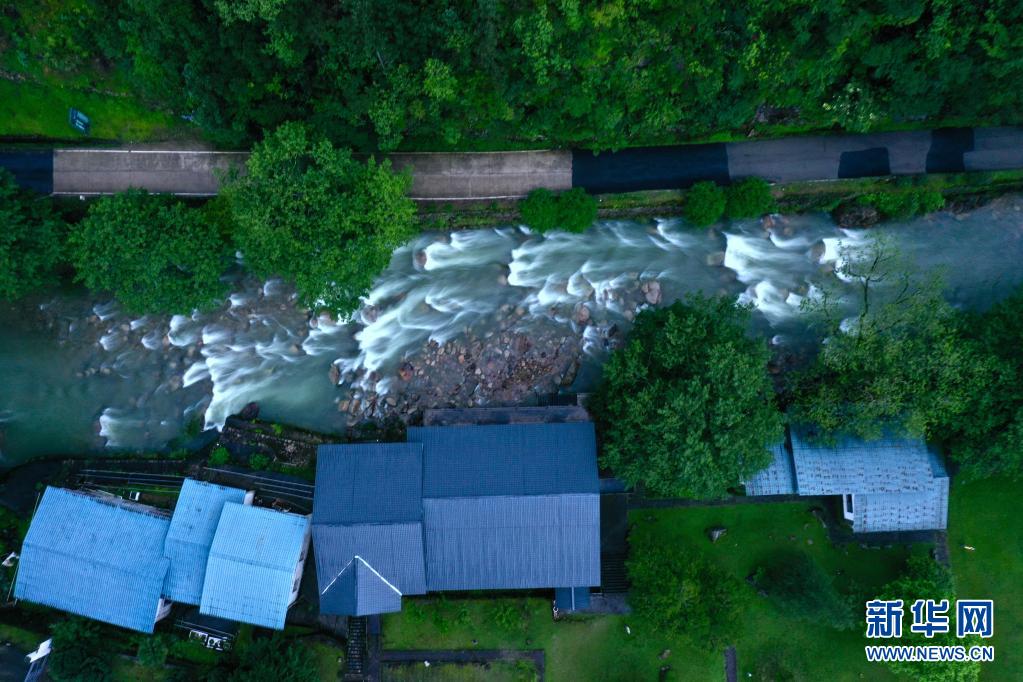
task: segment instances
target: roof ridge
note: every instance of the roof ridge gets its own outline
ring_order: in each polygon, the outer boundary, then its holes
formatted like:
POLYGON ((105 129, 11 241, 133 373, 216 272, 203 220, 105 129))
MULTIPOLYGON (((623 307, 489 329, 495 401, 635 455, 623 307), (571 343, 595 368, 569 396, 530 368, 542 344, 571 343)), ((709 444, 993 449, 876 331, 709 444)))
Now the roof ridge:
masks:
POLYGON ((375 568, 359 555, 355 555, 349 561, 328 584, 321 592, 321 596, 326 594, 334 584, 357 560, 368 569, 380 580, 393 590, 400 598, 404 594, 395 586, 378 572, 375 568))

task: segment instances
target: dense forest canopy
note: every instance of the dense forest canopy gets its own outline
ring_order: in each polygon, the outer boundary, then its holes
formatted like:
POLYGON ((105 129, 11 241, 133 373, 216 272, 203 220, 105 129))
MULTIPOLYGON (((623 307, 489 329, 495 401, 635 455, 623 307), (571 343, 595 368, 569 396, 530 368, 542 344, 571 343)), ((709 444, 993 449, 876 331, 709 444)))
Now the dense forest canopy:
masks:
POLYGON ((663 0, 555 1, 441 0, 406 2, 280 0, 15 0, 0 24, 19 59, 40 59, 57 70, 113 69, 126 74, 149 100, 195 119, 216 141, 245 145, 286 120, 303 119, 340 144, 366 150, 405 147, 478 147, 534 144, 608 149, 634 144, 699 138, 773 121, 798 128, 839 126, 852 131, 923 121, 935 123, 1015 121, 1023 108, 1023 31, 1023 5, 1015 0, 865 0, 719 0, 712 2, 671 2, 663 0))

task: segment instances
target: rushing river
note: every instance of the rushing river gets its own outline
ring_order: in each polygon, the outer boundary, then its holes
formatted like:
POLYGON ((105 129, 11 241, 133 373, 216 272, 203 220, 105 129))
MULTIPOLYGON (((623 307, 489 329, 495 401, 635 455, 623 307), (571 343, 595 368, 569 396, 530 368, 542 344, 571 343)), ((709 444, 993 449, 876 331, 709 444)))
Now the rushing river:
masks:
MULTIPOLYGON (((54 293, 22 305, 0 309, 0 427, 4 431, 3 467, 40 454, 79 453, 107 447, 158 447, 178 433, 187 420, 199 416, 212 428, 249 401, 259 401, 265 417, 324 431, 341 430, 346 422, 336 408, 340 392, 329 376, 356 377, 364 385, 386 394, 402 361, 419 353, 431 339, 442 343, 468 332, 482 333, 510 310, 516 310, 515 329, 528 334, 532 325, 561 325, 566 335, 579 335, 591 366, 603 359, 602 333, 613 325, 626 328, 635 311, 625 291, 656 280, 665 303, 695 290, 732 295, 757 307, 757 327, 776 343, 795 343, 808 336, 800 301, 821 286, 841 286, 833 272, 842 245, 863 244, 871 232, 839 230, 825 214, 781 218, 768 228, 759 220, 725 224, 697 231, 678 220, 602 223, 582 235, 552 234, 544 238, 515 227, 428 234, 397 250, 356 319, 342 325, 295 307, 290 289, 279 281, 257 282, 238 276, 231 280, 233 293, 217 311, 189 316, 128 316, 111 300, 90 298, 81 291, 54 293)), ((938 214, 881 228, 919 269, 944 268, 950 301, 960 306, 982 306, 1000 298, 1023 280, 1023 198, 1009 197, 965 215, 938 214)), ((593 374, 583 370, 578 381, 585 384, 593 374)))

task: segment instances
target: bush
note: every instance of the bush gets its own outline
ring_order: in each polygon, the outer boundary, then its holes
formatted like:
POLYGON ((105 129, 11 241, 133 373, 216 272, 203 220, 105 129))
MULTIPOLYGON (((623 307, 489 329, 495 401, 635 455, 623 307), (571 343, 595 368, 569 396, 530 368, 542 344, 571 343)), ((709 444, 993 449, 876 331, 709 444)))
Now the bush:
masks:
POLYGON ((726 205, 726 198, 725 191, 712 181, 703 181, 695 184, 687 191, 683 208, 686 219, 695 226, 700 227, 709 225, 719 220, 723 216, 726 205))
POLYGON ((539 188, 530 192, 528 196, 519 202, 519 208, 522 221, 536 232, 542 233, 558 228, 570 232, 583 232, 596 221, 597 211, 596 200, 585 192, 582 188, 574 188, 557 195, 544 188, 539 188))
POLYGON ((643 482, 650 494, 710 499, 721 496, 772 460, 767 447, 783 438, 781 416, 774 402, 774 391, 767 370, 768 353, 765 342, 748 337, 749 311, 724 298, 694 296, 665 308, 645 310, 639 315, 625 347, 615 352, 604 367, 604 381, 591 403, 604 445, 601 463, 632 486, 643 482))
POLYGON ((262 454, 254 454, 249 459, 249 467, 256 470, 265 470, 270 466, 271 460, 269 456, 262 454))
POLYGON ((101 198, 89 207, 86 217, 72 229, 68 242, 71 257, 77 272, 76 278, 91 289, 111 291, 127 310, 138 313, 186 313, 211 306, 226 290, 220 279, 226 263, 226 247, 217 226, 204 220, 202 211, 190 209, 174 197, 150 194, 144 190, 133 189, 115 195, 101 198))
POLYGON ((832 579, 808 553, 794 549, 782 549, 772 554, 758 571, 756 579, 757 587, 767 593, 769 599, 783 612, 790 616, 839 629, 849 629, 855 624, 852 607, 848 600, 835 589, 832 579))
POLYGON ((776 203, 771 193, 770 185, 762 178, 748 177, 728 187, 726 191, 727 203, 727 213, 730 218, 742 218, 757 217, 776 210, 776 203))
POLYGON ((211 453, 208 459, 209 466, 221 466, 227 463, 230 459, 230 452, 223 446, 217 446, 211 453))
POLYGON ((559 226, 565 231, 577 233, 583 232, 593 224, 597 216, 597 206, 596 199, 589 195, 581 188, 574 188, 561 194, 557 198, 558 206, 557 210, 559 226))
POLYGON ((61 256, 66 227, 62 220, 52 213, 49 199, 43 198, 21 189, 7 170, 0 168, 0 265, 0 298, 15 300, 34 290, 55 282, 53 271, 61 256))
POLYGON ((141 666, 149 668, 162 668, 166 661, 169 651, 169 645, 165 636, 158 634, 152 635, 144 635, 140 637, 137 653, 137 661, 141 666))
POLYGON ((532 190, 524 199, 519 202, 519 208, 522 221, 532 229, 541 233, 554 229, 557 225, 559 220, 558 202, 556 196, 549 190, 542 188, 532 190))
POLYGON ((632 545, 627 563, 628 576, 632 584, 629 599, 636 615, 652 624, 661 632, 685 635, 697 646, 712 649, 731 643, 738 632, 738 616, 744 597, 744 586, 733 576, 705 559, 695 552, 676 547, 665 547, 648 534, 638 534, 630 539, 632 545))
POLYGON ((874 206, 884 219, 905 220, 919 214, 923 214, 941 210, 945 204, 944 198, 940 191, 932 189, 911 187, 901 190, 898 185, 895 189, 870 193, 862 196, 857 200, 860 204, 874 206))

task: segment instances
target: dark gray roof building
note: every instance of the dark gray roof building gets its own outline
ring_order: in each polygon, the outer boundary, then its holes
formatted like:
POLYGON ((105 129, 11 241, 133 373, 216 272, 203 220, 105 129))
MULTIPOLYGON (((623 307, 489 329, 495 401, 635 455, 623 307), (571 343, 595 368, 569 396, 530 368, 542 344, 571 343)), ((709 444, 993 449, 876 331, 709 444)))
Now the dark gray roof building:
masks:
POLYGON ((313 537, 321 595, 321 611, 328 614, 361 615, 400 610, 400 596, 443 590, 516 589, 599 586, 600 580, 599 499, 594 431, 591 423, 563 423, 409 428, 407 443, 320 446, 313 514, 313 537))

